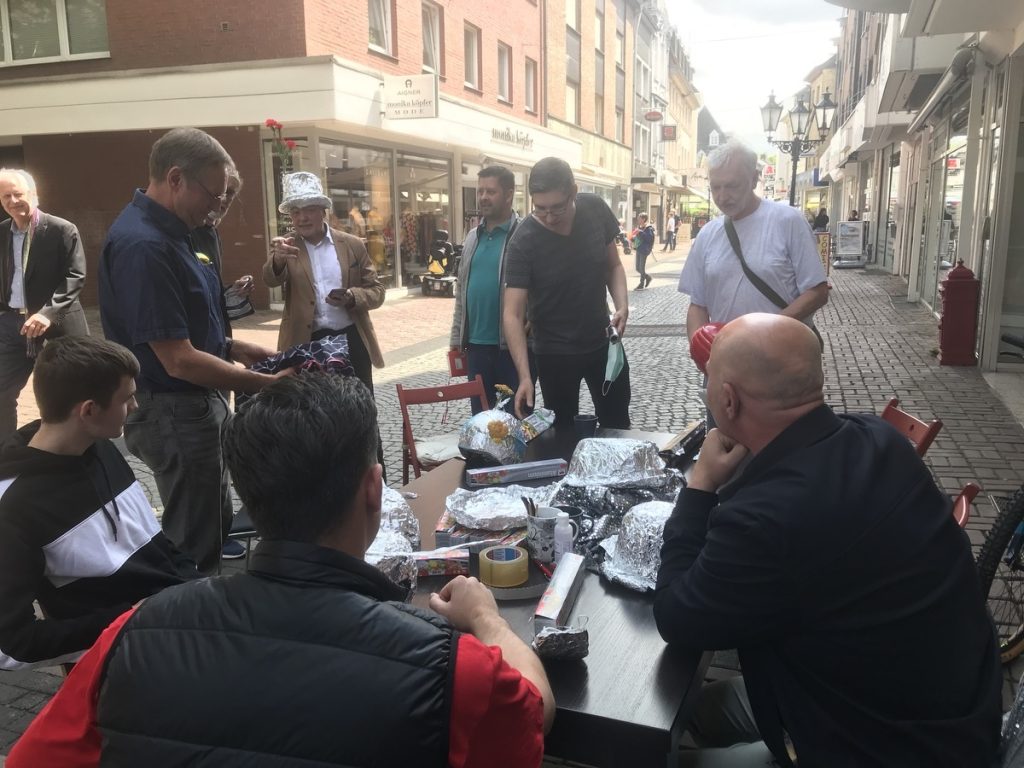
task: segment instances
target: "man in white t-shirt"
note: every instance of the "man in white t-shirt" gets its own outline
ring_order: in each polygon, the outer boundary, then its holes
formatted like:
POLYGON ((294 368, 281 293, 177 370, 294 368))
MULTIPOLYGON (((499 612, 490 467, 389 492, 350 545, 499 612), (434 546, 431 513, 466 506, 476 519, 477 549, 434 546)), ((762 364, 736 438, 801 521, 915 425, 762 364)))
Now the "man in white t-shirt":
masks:
POLYGON ((827 303, 828 287, 813 235, 799 209, 759 198, 754 192, 758 179, 756 154, 738 141, 731 140, 708 156, 710 190, 716 205, 724 214, 702 227, 690 251, 680 277, 678 290, 691 296, 686 322, 689 339, 702 326, 710 322, 726 323, 742 315, 754 312, 776 313, 796 318, 810 325, 815 311, 827 303), (748 268, 789 304, 781 309, 746 277, 739 258, 731 245, 724 225, 727 217, 732 220, 748 268))

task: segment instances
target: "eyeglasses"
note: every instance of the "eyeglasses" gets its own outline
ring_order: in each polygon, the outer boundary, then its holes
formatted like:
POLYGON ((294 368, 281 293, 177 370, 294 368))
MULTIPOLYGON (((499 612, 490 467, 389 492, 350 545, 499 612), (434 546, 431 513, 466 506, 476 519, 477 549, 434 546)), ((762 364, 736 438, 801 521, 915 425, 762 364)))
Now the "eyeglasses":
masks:
POLYGON ((543 206, 534 206, 533 215, 539 218, 554 217, 558 217, 564 215, 573 201, 573 197, 571 194, 564 202, 558 205, 545 207, 543 206))
POLYGON ((221 195, 215 195, 201 182, 196 178, 189 178, 196 184, 211 198, 219 203, 224 203, 233 199, 234 195, 227 192, 221 195))

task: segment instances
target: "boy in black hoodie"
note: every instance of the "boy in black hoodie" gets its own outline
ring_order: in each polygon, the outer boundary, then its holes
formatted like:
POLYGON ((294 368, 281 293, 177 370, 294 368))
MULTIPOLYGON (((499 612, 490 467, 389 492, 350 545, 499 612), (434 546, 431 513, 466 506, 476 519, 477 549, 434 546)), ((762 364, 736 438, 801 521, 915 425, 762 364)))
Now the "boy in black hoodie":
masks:
POLYGON ((105 627, 134 603, 165 588, 199 576, 194 563, 176 549, 162 533, 146 495, 124 458, 110 440, 121 435, 126 415, 135 409, 134 390, 139 364, 131 352, 117 344, 93 337, 64 337, 48 342, 35 363, 33 386, 42 419, 20 429, 0 448, 0 669, 17 669, 73 661, 91 646, 105 627), (46 618, 37 619, 32 601, 38 601, 46 618))

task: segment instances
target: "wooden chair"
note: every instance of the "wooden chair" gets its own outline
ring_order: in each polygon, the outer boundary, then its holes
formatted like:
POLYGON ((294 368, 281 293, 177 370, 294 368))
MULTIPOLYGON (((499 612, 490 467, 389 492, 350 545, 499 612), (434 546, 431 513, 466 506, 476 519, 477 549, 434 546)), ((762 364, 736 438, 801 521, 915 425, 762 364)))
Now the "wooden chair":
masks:
POLYGON ((912 416, 899 408, 899 402, 898 398, 893 398, 888 402, 880 417, 891 424, 914 444, 919 456, 923 457, 942 427, 942 421, 937 419, 927 423, 912 416))
POLYGON ((981 490, 979 486, 972 482, 968 482, 962 489, 960 493, 955 500, 953 507, 953 516, 957 523, 961 528, 965 528, 970 516, 971 505, 974 499, 981 490))
POLYGON ((467 382, 443 386, 409 389, 398 383, 396 388, 402 415, 403 435, 403 485, 409 482, 409 467, 412 466, 416 477, 420 477, 422 471, 428 471, 448 459, 458 455, 458 432, 450 433, 418 441, 414 437, 409 416, 408 406, 448 402, 476 397, 482 409, 488 408, 482 377, 478 374, 474 379, 467 382), (427 443, 442 443, 450 450, 431 459, 425 456, 421 459, 418 448, 427 443))

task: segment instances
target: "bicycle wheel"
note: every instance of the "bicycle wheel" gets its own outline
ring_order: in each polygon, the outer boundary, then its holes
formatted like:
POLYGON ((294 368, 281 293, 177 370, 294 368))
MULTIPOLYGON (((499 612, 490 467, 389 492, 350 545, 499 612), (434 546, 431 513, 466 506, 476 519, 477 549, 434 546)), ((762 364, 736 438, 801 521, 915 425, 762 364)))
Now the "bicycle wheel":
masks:
POLYGON ((987 534, 976 561, 983 593, 986 597, 987 605, 994 620, 999 638, 1001 659, 1005 664, 1024 652, 1024 566, 1021 562, 1021 551, 1024 541, 1024 486, 1006 502, 987 534))

